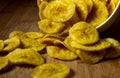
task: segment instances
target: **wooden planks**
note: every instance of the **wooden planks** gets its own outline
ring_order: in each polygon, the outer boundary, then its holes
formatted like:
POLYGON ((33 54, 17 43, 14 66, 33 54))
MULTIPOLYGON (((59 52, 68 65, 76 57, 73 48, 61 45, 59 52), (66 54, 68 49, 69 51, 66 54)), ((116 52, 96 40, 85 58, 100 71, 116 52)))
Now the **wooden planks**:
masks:
MULTIPOLYGON (((31 31, 39 31, 38 27, 37 26, 37 21, 39 20, 38 15, 38 9, 35 0, 0 0, 0 39, 5 39, 7 38, 9 33, 14 30, 31 31)), ((79 60, 69 61, 63 61, 51 58, 45 54, 44 57, 46 58, 46 62, 48 63, 53 62, 59 62, 64 63, 70 67, 71 69, 70 75, 66 78, 120 78, 120 73, 119 75, 120 69, 120 58, 113 59, 101 61, 100 63, 91 65, 89 64, 83 63, 79 60)), ((33 67, 27 66, 13 66, 15 67, 10 67, 9 69, 5 71, 1 71, 0 74, 0 78, 32 78, 31 74, 33 67)), ((119 23, 120 19, 118 16, 118 18, 114 24, 106 31, 102 33, 101 32, 101 37, 112 37, 119 40, 120 42, 120 21, 119 23)))

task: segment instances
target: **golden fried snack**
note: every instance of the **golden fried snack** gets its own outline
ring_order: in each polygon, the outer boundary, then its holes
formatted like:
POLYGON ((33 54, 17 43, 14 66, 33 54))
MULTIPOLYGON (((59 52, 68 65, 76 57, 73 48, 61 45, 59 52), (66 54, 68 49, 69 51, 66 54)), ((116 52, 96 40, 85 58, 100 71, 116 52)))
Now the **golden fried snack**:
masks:
POLYGON ((92 24, 93 27, 97 27, 99 25, 107 19, 109 14, 107 8, 104 4, 104 3, 98 0, 93 0, 93 7, 91 12, 88 16, 87 21, 88 23, 92 24))
POLYGON ((44 49, 46 45, 41 42, 41 38, 36 39, 30 38, 28 38, 30 37, 25 34, 24 34, 20 37, 21 41, 21 42, 24 48, 30 48, 37 51, 40 51, 44 49))
POLYGON ((86 2, 83 0, 69 0, 74 3, 75 3, 76 7, 76 10, 81 21, 85 21, 87 17, 88 13, 88 8, 86 2))
POLYGON ((8 66, 8 58, 6 57, 0 56, 0 70, 1 70, 6 67, 8 66))
POLYGON ((107 3, 108 4, 110 0, 99 0, 102 1, 107 7, 107 3))
POLYGON ((16 49, 8 54, 7 56, 10 62, 10 63, 15 64, 22 65, 20 64, 25 64, 36 65, 40 65, 44 63, 44 58, 36 51, 32 49, 28 48, 29 49, 16 49))
POLYGON ((116 6, 117 5, 119 0, 110 0, 110 1, 107 6, 109 13, 110 16, 114 10, 115 10, 116 6))
POLYGON ((40 21, 39 20, 38 25, 40 30, 46 33, 51 33, 51 34, 55 33, 59 33, 60 32, 64 29, 65 25, 64 23, 58 22, 54 22, 48 19, 44 19, 40 21))
POLYGON ((39 7, 39 15, 40 19, 45 19, 46 18, 43 13, 43 12, 48 4, 48 2, 46 1, 42 1, 41 4, 40 3, 38 9, 39 7))
POLYGON ((4 41, 2 40, 0 40, 0 51, 2 51, 4 47, 4 41))
POLYGON ((112 44, 110 48, 106 49, 106 53, 104 57, 105 58, 112 58, 119 57, 120 55, 120 45, 119 41, 118 41, 113 38, 106 38, 106 41, 110 42, 112 44))
POLYGON ((35 39, 41 38, 45 35, 43 33, 37 32, 27 32, 25 33, 28 38, 35 39))
POLYGON ((77 52, 76 52, 80 58, 81 60, 81 61, 92 64, 96 63, 103 59, 104 55, 105 55, 105 51, 103 50, 92 52, 81 50, 77 50, 77 52))
POLYGON ((47 54, 51 57, 56 58, 62 60, 73 60, 77 58, 78 56, 73 52, 64 47, 56 46, 48 46, 46 47, 47 51, 47 54))
POLYGON ((66 78, 66 77, 70 72, 70 68, 64 64, 58 63, 47 63, 49 64, 44 64, 36 67, 34 68, 32 74, 33 78, 66 78))
POLYGON ((74 40, 81 44, 92 44, 98 41, 99 40, 99 36, 97 30, 92 26, 91 25, 91 24, 81 21, 82 22, 79 22, 73 25, 73 27, 71 27, 70 31, 69 29, 69 36, 74 40))
POLYGON ((44 11, 43 12, 44 16, 47 17, 47 18, 53 20, 51 21, 60 22, 65 22, 69 20, 74 14, 75 10, 75 4, 69 1, 56 0, 54 1, 49 2, 44 11))
POLYGON ((20 41, 19 37, 15 36, 16 37, 12 37, 8 39, 4 40, 5 47, 4 47, 3 51, 11 51, 15 49, 20 46, 20 41))
POLYGON ((75 41, 71 41, 71 43, 70 43, 72 47, 79 49, 81 49, 87 51, 92 51, 90 52, 98 51, 108 48, 111 46, 111 43, 106 41, 107 40, 101 39, 99 41, 93 44, 89 45, 82 45, 75 41))
POLYGON ((92 9, 93 5, 93 1, 91 0, 84 0, 87 5, 88 11, 88 13, 90 13, 92 9))
POLYGON ((41 3, 41 0, 37 0, 37 6, 39 7, 41 3))
POLYGON ((9 34, 9 38, 15 37, 15 36, 19 37, 23 34, 25 33, 23 31, 15 30, 13 31, 9 34))

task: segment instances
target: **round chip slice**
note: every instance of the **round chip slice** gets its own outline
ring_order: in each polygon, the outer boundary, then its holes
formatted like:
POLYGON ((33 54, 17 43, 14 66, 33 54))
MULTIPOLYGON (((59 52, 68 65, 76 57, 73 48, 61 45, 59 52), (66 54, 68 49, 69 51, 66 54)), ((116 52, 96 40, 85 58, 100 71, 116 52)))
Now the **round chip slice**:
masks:
POLYGON ((48 19, 44 19, 40 21, 39 20, 38 25, 40 30, 46 33, 51 33, 51 34, 55 33, 59 33, 60 32, 64 29, 65 25, 64 23, 56 22, 54 22, 48 19))
POLYGON ((76 52, 80 58, 81 60, 81 61, 92 64, 94 63, 98 63, 101 59, 102 60, 105 54, 105 51, 103 50, 99 51, 95 52, 97 51, 93 52, 85 51, 81 50, 77 50, 77 52, 76 52))
POLYGON ((2 51, 4 47, 4 41, 2 40, 0 40, 0 51, 2 51))
POLYGON ((66 78, 66 77, 69 73, 70 72, 70 68, 64 64, 58 63, 47 63, 49 64, 44 64, 36 67, 34 68, 32 74, 33 78, 66 78))
POLYGON ((1 57, 0 55, 0 70, 1 70, 6 67, 8 66, 8 58, 6 57, 1 56, 3 57, 1 57))
POLYGON ((36 65, 40 65, 44 63, 44 59, 37 51, 27 48, 29 49, 16 49, 8 54, 7 56, 10 62, 10 63, 15 64, 22 65, 20 64, 25 64, 36 65))
POLYGON ((93 7, 91 12, 88 16, 87 21, 88 23, 92 24, 93 27, 97 27, 99 25, 107 19, 109 14, 107 8, 104 4, 104 3, 98 0, 93 0, 93 7))
POLYGON ((75 53, 70 50, 68 50, 68 49, 64 47, 54 46, 47 46, 46 50, 47 48, 47 54, 51 57, 56 58, 62 60, 73 60, 77 58, 78 57, 75 53))
POLYGON ((88 11, 88 13, 90 13, 92 9, 93 5, 93 1, 91 0, 84 0, 87 5, 88 11))
POLYGON ((74 24, 72 28, 71 26, 71 29, 69 31, 69 36, 74 40, 81 44, 92 44, 98 41, 99 40, 99 36, 97 31, 94 27, 89 24, 85 22, 79 22, 75 24, 74 24))
POLYGON ((15 36, 19 37, 23 34, 25 33, 23 31, 15 30, 16 31, 12 31, 9 35, 9 38, 15 37, 15 36))
POLYGON ((75 41, 71 41, 71 43, 70 43, 72 47, 79 49, 81 49, 87 51, 94 52, 95 51, 99 51, 110 47, 111 45, 112 44, 103 39, 100 39, 99 41, 93 44, 89 45, 82 45, 75 41))
POLYGON ((47 18, 53 20, 51 21, 60 22, 65 22, 69 20, 74 14, 75 10, 75 4, 71 2, 68 1, 56 0, 54 1, 49 2, 47 6, 43 12, 44 16, 47 17, 47 18))

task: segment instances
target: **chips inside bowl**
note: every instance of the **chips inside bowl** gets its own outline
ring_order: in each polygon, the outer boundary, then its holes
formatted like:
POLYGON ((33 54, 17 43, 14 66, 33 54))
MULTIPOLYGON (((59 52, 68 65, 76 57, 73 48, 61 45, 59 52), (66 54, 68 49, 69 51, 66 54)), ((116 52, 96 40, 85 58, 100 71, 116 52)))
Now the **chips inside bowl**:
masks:
POLYGON ((112 25, 117 18, 120 12, 120 0, 119 1, 116 6, 114 10, 106 20, 102 23, 95 28, 100 32, 103 32, 104 31, 112 25))

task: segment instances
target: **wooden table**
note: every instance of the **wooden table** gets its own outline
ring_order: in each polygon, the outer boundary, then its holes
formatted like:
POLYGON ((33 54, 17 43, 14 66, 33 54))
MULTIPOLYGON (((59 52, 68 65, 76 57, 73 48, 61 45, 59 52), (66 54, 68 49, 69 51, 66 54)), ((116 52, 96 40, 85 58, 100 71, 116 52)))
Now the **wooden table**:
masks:
MULTIPOLYGON (((12 31, 14 30, 29 31, 39 31, 38 27, 37 26, 37 21, 39 20, 38 13, 38 9, 35 0, 0 0, 0 39, 4 39, 8 38, 8 34, 12 31)), ((71 69, 70 75, 66 78, 120 78, 120 58, 105 60, 101 61, 100 63, 91 65, 89 64, 84 63, 79 60, 67 61, 62 61, 55 59, 48 57, 50 56, 44 55, 46 59, 47 63, 52 62, 60 62, 65 64, 69 66, 71 69)), ((32 78, 31 74, 33 67, 27 66, 15 66, 11 67, 5 71, 1 71, 0 74, 0 78, 32 78)), ((112 37, 120 41, 120 17, 118 17, 118 18, 114 24, 106 31, 100 34, 101 37, 103 38, 108 37, 112 37)))

